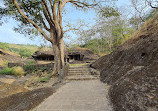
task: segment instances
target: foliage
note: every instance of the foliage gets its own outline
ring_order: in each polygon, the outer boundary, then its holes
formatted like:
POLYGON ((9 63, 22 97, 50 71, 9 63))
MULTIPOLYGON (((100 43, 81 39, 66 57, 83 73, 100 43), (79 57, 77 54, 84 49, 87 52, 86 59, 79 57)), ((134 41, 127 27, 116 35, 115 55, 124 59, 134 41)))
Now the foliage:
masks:
POLYGON ((14 75, 21 76, 25 74, 23 73, 25 73, 23 68, 19 66, 17 67, 13 67, 14 75))
POLYGON ((7 67, 3 69, 0 71, 0 74, 9 75, 15 75, 20 76, 24 74, 25 73, 22 67, 17 67, 9 68, 7 67))
POLYGON ((109 17, 115 16, 115 17, 120 15, 120 14, 117 9, 114 9, 114 7, 106 6, 108 7, 105 7, 100 10, 99 11, 100 16, 108 18, 109 17))
POLYGON ((7 43, 4 43, 0 42, 0 48, 4 49, 8 49, 9 47, 7 43))
POLYGON ((24 65, 23 68, 26 72, 27 71, 32 72, 36 70, 36 69, 35 65, 27 64, 28 65, 24 65))
POLYGON ((40 82, 48 82, 50 78, 46 77, 41 79, 40 78, 40 82))
POLYGON ((18 53, 21 57, 30 57, 34 52, 29 49, 23 48, 21 48, 18 53))
MULTIPOLYGON (((35 45, 31 45, 27 44, 29 45, 19 44, 14 44, 4 43, 0 42, 0 48, 4 49, 4 50, 12 52, 18 54, 22 57, 30 57, 38 48, 39 47, 35 45)), ((46 48, 47 49, 45 46, 43 49, 46 48)))
POLYGON ((27 60, 27 65, 34 65, 35 63, 35 61, 33 60, 29 60, 28 62, 27 60))
POLYGON ((14 75, 14 69, 13 68, 9 68, 7 67, 3 69, 0 71, 0 74, 9 75, 14 75))
POLYGON ((131 35, 135 32, 135 30, 131 28, 128 24, 123 18, 116 16, 108 19, 106 18, 99 18, 99 20, 91 29, 84 31, 79 35, 81 35, 79 39, 80 43, 80 46, 84 48, 88 48, 97 53, 101 55, 104 54, 108 54, 115 50, 115 48, 122 44, 129 39, 131 35))

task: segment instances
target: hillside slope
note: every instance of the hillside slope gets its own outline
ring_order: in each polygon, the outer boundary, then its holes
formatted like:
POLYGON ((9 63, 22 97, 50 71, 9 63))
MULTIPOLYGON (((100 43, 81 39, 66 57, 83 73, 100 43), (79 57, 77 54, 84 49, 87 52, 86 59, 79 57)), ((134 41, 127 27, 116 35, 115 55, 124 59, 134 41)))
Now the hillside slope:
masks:
POLYGON ((27 58, 32 56, 35 51, 40 51, 38 50, 42 51, 49 50, 51 49, 48 47, 42 47, 42 48, 38 46, 34 45, 16 44, 4 43, 0 42, 0 67, 6 67, 8 62, 20 62, 26 60, 27 58))
POLYGON ((109 93, 112 102, 114 106, 115 111, 157 111, 158 107, 158 53, 158 16, 156 16, 152 19, 151 19, 145 23, 143 27, 134 34, 133 37, 111 54, 104 56, 90 66, 101 71, 101 81, 110 84, 111 86, 109 93))

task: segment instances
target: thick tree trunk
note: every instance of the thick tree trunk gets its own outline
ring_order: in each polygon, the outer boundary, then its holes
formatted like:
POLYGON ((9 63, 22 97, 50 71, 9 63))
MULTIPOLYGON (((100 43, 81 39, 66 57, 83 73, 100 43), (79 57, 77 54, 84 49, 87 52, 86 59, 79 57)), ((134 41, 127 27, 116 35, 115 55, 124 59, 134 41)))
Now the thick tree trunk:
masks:
POLYGON ((64 66, 64 47, 63 40, 62 38, 59 42, 59 44, 52 44, 53 49, 54 53, 54 67, 52 75, 56 75, 60 73, 59 72, 64 66))
POLYGON ((60 49, 59 46, 55 45, 51 45, 53 46, 54 54, 54 64, 53 75, 57 75, 62 68, 61 57, 60 49))
POLYGON ((53 75, 55 75, 59 74, 60 70, 64 67, 64 46, 63 41, 62 30, 59 28, 54 29, 52 28, 51 32, 50 30, 50 35, 51 37, 49 38, 52 38, 52 45, 54 53, 54 64, 53 75), (59 30, 56 30, 57 29, 59 30))

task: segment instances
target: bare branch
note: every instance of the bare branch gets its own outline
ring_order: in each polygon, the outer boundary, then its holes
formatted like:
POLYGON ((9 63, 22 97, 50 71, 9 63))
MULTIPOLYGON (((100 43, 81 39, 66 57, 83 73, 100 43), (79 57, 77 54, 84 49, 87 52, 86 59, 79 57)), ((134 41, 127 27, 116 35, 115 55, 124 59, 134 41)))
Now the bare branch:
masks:
POLYGON ((21 15, 30 23, 43 35, 45 39, 51 42, 53 42, 51 40, 39 26, 27 17, 24 13, 20 8, 16 0, 13 0, 13 2, 16 7, 21 15))
POLYGON ((146 1, 149 5, 151 8, 155 8, 158 9, 158 7, 154 6, 153 6, 151 1, 146 0, 146 1))
MULTIPOLYGON (((65 33, 70 31, 74 31, 79 30, 83 27, 87 26, 87 24, 82 24, 78 23, 80 24, 76 29, 76 26, 70 26, 72 27, 62 32, 65 33)), ((69 24, 65 27, 70 27, 69 24)))
POLYGON ((64 33, 74 30, 79 30, 79 28, 71 28, 69 29, 64 31, 64 33))
POLYGON ((69 0, 65 2, 69 2, 75 5, 80 8, 84 8, 85 7, 90 8, 94 8, 92 7, 97 6, 98 3, 94 4, 89 4, 87 3, 74 0, 69 0))

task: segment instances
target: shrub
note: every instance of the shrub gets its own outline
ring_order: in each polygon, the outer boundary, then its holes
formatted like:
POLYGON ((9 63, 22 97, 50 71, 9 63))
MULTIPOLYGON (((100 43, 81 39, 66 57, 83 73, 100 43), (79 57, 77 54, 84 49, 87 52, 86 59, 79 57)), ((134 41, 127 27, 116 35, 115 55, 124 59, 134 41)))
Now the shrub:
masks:
POLYGON ((13 67, 14 71, 13 69, 14 73, 14 75, 20 76, 24 75, 25 72, 24 71, 22 67, 18 66, 19 67, 13 67))
POLYGON ((14 75, 14 69, 12 68, 7 68, 9 67, 2 69, 0 72, 0 74, 9 75, 14 75))
POLYGON ((29 60, 31 61, 27 61, 27 65, 34 65, 35 63, 35 61, 33 60, 29 60))
POLYGON ((15 75, 19 76, 24 74, 25 73, 22 67, 18 67, 8 68, 9 67, 2 69, 0 72, 0 74, 9 75, 15 75))
POLYGON ((23 68, 26 72, 27 71, 32 72, 36 70, 36 67, 33 65, 24 65, 23 68))

